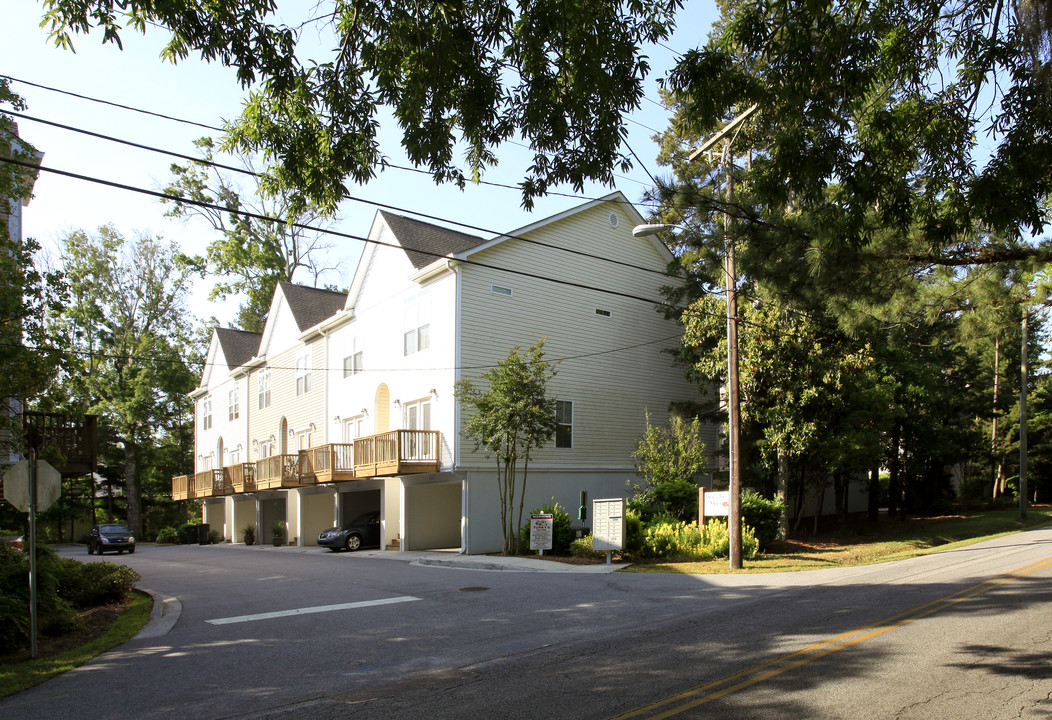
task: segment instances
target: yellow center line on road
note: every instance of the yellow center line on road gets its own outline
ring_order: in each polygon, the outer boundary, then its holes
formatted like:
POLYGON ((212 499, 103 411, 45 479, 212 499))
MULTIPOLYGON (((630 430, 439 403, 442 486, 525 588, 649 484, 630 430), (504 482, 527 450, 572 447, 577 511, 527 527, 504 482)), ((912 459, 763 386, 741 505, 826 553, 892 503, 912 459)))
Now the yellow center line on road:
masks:
POLYGON ((651 720, 668 718, 759 683, 806 664, 932 614, 997 587, 1019 579, 1052 565, 1052 558, 1046 558, 905 611, 864 626, 845 632, 779 657, 615 716, 611 720, 645 717, 651 720), (682 703, 656 714, 650 714, 675 703, 682 703))

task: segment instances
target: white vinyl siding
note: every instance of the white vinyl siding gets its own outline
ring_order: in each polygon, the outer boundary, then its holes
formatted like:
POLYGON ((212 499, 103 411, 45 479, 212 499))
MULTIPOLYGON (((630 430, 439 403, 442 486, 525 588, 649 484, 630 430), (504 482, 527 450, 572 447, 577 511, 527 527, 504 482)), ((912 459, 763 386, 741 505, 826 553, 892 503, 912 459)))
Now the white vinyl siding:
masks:
MULTIPOLYGON (((501 359, 516 345, 524 350, 545 337, 545 358, 560 361, 556 377, 549 383, 549 396, 573 399, 573 454, 567 453, 553 442, 535 452, 530 464, 633 469, 631 453, 645 429, 645 414, 649 409, 654 423, 665 423, 671 400, 705 400, 695 384, 688 383, 665 349, 675 347, 681 329, 672 321, 664 320, 654 307, 662 298, 659 288, 674 281, 663 275, 669 257, 648 239, 631 237, 632 221, 620 222, 617 230, 609 227, 609 205, 600 205, 524 234, 542 242, 586 252, 597 257, 584 257, 509 239, 472 257, 491 266, 513 268, 539 277, 515 276, 514 302, 494 302, 493 285, 508 286, 507 274, 485 267, 464 264, 458 269, 462 276, 459 366, 466 377, 475 377, 501 359), (540 277, 610 289, 654 302, 549 282, 540 277), (654 272, 603 262, 608 256, 648 268, 654 272)), ((473 463, 473 444, 460 437, 460 456, 473 463)), ((710 452, 717 450, 715 425, 709 424, 705 441, 710 452)))

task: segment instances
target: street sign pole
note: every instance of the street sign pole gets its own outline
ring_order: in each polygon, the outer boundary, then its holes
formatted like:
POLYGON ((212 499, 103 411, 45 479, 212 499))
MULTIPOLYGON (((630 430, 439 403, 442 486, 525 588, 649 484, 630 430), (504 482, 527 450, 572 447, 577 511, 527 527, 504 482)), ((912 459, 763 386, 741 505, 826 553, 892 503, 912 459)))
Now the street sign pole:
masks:
POLYGON ((36 659, 38 650, 37 637, 38 622, 37 613, 37 563, 36 540, 37 470, 36 447, 29 447, 28 481, 29 487, 29 543, 30 565, 29 576, 30 598, 30 623, 31 657, 36 659))

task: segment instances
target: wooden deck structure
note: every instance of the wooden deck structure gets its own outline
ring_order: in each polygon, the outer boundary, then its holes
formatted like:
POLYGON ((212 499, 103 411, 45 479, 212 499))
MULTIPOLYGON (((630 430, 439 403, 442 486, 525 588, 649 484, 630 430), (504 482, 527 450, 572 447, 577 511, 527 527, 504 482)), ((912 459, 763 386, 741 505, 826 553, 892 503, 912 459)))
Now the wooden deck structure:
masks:
POLYGON ((270 489, 295 488, 325 483, 353 481, 371 477, 438 472, 440 437, 438 431, 422 430, 396 430, 357 439, 352 443, 333 443, 303 450, 295 454, 274 455, 252 463, 241 463, 220 469, 203 471, 191 476, 184 475, 172 477, 172 500, 183 500, 246 493, 270 489))

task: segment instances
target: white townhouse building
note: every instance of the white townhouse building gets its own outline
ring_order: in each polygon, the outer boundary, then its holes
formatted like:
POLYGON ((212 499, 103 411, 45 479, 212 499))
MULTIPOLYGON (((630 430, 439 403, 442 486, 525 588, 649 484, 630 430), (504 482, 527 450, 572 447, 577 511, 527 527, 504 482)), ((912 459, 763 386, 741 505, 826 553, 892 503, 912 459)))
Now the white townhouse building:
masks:
MULTIPOLYGON (((263 336, 220 330, 215 334, 200 388, 196 390, 195 476, 173 478, 173 498, 202 498, 205 521, 236 542, 244 525, 253 524, 265 542, 275 521, 285 521, 291 542, 314 545, 319 531, 368 511, 380 510, 382 547, 403 549, 456 548, 470 555, 501 550, 501 537, 494 459, 461 434, 466 418, 453 390, 458 379, 479 377, 517 346, 525 349, 545 337, 545 359, 559 364, 548 393, 556 399, 559 431, 549 446, 533 451, 527 482, 526 510, 553 499, 574 510, 582 490, 592 499, 624 496, 635 471, 632 456, 649 411, 653 423, 665 423, 671 402, 702 399, 666 350, 680 343, 680 327, 656 311, 671 254, 657 238, 633 238, 631 229, 644 220, 619 191, 496 237, 483 238, 384 211, 375 216, 363 254, 345 295, 282 283, 277 289, 263 336), (211 397, 212 422, 206 429, 201 404, 211 397), (233 416, 230 393, 237 393, 239 411, 233 416), (258 337, 258 349, 250 357, 246 348, 258 337)), ((711 424, 704 439, 711 452, 718 450, 717 428, 711 424)))

